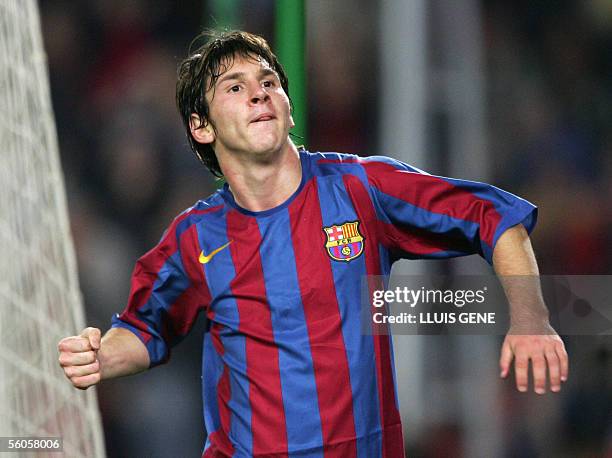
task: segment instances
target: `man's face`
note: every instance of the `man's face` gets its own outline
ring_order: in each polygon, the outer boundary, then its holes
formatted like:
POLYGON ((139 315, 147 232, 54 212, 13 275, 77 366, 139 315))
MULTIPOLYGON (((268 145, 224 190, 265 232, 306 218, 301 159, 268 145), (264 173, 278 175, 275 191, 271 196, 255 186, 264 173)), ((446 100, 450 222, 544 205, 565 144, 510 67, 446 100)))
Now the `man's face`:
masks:
POLYGON ((289 129, 294 126, 291 115, 288 97, 282 87, 278 76, 266 61, 256 56, 247 58, 237 55, 233 63, 217 80, 213 89, 207 91, 206 95, 209 106, 209 121, 215 129, 211 133, 211 142, 218 157, 224 154, 231 155, 255 155, 265 159, 270 153, 280 150, 287 141, 289 129))

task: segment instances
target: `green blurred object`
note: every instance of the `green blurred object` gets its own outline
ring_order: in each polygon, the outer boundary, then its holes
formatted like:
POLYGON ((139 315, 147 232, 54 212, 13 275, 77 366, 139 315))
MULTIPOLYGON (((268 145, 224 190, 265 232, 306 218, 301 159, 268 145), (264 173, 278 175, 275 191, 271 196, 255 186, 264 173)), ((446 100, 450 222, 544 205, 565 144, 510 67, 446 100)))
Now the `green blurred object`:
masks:
POLYGON ((212 0, 210 4, 212 20, 212 28, 219 30, 232 30, 240 27, 238 14, 240 10, 240 0, 212 0))
POLYGON ((293 118, 296 125, 291 132, 303 138, 294 141, 298 144, 306 144, 307 132, 307 123, 305 51, 305 40, 306 36, 305 21, 305 5, 304 0, 276 0, 275 51, 287 74, 290 82, 289 90, 293 105, 293 118))

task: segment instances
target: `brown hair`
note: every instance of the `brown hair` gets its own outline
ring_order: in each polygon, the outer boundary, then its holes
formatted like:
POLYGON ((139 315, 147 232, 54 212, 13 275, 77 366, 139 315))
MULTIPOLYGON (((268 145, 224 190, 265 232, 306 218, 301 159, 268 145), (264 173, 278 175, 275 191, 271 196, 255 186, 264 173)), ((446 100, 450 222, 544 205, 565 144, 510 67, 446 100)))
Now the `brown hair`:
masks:
POLYGON ((194 139, 191 133, 190 122, 192 114, 198 115, 200 120, 199 128, 209 122, 209 106, 205 96, 206 92, 213 88, 218 78, 231 67, 236 56, 246 57, 259 57, 265 60, 278 75, 283 89, 289 95, 287 76, 282 66, 264 38, 244 31, 229 31, 223 32, 205 31, 196 37, 190 45, 188 57, 181 62, 178 69, 178 76, 176 88, 176 101, 192 149, 198 158, 210 171, 215 176, 222 177, 223 175, 211 144, 201 144, 194 139), (192 49, 202 38, 207 40, 204 44, 192 49))

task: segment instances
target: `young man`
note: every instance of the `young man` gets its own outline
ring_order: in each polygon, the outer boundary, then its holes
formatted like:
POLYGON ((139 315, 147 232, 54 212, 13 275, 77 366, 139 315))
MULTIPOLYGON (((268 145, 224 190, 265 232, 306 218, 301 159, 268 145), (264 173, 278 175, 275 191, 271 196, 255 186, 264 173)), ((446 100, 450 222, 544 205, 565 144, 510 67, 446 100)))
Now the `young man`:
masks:
MULTIPOLYGON (((194 151, 213 173, 226 178, 226 186, 177 217, 156 247, 136 262, 128 305, 102 339, 99 330, 91 328, 59 342, 60 363, 73 385, 84 390, 104 379, 133 374, 167 361, 170 347, 187 334, 201 310, 209 317, 210 331, 205 334, 203 376, 207 438, 203 456, 272 456, 403 457, 402 429, 397 405, 390 336, 362 334, 360 322, 360 282, 364 275, 388 275, 393 261, 399 258, 442 258, 478 253, 491 263, 499 276, 539 274, 527 233, 535 223, 535 207, 518 197, 485 184, 431 176, 398 161, 383 157, 362 158, 335 153, 313 154, 296 148, 287 135, 293 125, 286 74, 263 38, 243 32, 231 32, 212 39, 181 63, 176 99, 194 151)), ((514 358, 517 389, 527 391, 529 359, 532 363, 536 393, 545 393, 548 369, 551 391, 558 391, 567 374, 567 356, 562 342, 549 325, 545 306, 540 301, 528 307, 510 297, 513 327, 503 343, 500 365, 505 378, 514 358), (526 323, 533 335, 517 335, 526 323)))

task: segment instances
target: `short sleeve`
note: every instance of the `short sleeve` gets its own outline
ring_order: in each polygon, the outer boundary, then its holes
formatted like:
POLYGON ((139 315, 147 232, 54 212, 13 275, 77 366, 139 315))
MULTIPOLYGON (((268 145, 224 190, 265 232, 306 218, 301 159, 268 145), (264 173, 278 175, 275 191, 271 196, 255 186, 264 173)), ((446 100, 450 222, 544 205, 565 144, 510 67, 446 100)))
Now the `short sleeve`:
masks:
POLYGON ((388 246, 399 253, 399 257, 412 258, 445 258, 475 254, 479 254, 491 264, 493 251, 499 237, 509 228, 522 223, 529 233, 533 230, 537 217, 537 208, 529 202, 511 193, 489 184, 473 181, 434 176, 396 160, 383 157, 364 158, 363 162, 377 214, 382 223, 383 238, 388 246))
POLYGON ((197 233, 195 225, 189 225, 185 218, 178 218, 166 232, 158 244, 138 260, 132 273, 130 293, 126 307, 122 313, 114 315, 112 319, 112 326, 128 329, 141 339, 148 351, 152 367, 165 362, 169 359, 170 348, 180 342, 193 326, 199 313, 209 305, 210 297, 201 267, 197 260, 197 233))

